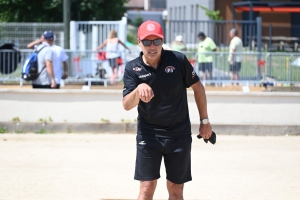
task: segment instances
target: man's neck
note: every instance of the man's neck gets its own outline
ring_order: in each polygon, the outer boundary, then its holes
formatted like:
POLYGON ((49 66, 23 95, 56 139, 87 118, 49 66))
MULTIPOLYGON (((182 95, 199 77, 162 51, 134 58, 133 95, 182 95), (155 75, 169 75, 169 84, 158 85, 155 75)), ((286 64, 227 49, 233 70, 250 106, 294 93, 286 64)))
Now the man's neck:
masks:
POLYGON ((160 59, 159 57, 157 60, 151 61, 146 60, 145 56, 143 55, 142 57, 143 61, 145 64, 150 66, 156 69, 158 66, 160 59))

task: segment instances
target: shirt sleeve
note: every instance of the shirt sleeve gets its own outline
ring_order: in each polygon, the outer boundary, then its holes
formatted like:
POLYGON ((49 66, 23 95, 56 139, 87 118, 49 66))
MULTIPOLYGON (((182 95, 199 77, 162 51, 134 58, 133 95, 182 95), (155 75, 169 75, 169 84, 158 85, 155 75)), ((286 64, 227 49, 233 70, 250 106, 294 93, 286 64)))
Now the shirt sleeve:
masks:
POLYGON ((129 72, 127 66, 126 66, 123 78, 124 84, 123 93, 123 97, 124 97, 128 94, 132 92, 138 85, 138 83, 136 79, 135 78, 132 73, 129 72))
POLYGON ((46 47, 45 58, 45 60, 53 61, 53 53, 51 48, 50 47, 46 47))
POLYGON ((183 75, 184 83, 186 87, 187 88, 188 88, 192 85, 199 81, 199 78, 196 72, 191 64, 188 60, 184 54, 183 57, 184 55, 183 62, 183 75))
POLYGON ((232 50, 236 51, 236 48, 237 44, 235 38, 233 38, 230 44, 230 50, 232 50))
POLYGON ((68 60, 69 57, 68 56, 62 48, 61 53, 61 62, 63 62, 67 60, 68 60))
POLYGON ((210 49, 213 50, 216 48, 216 45, 212 39, 211 40, 210 45, 210 49))

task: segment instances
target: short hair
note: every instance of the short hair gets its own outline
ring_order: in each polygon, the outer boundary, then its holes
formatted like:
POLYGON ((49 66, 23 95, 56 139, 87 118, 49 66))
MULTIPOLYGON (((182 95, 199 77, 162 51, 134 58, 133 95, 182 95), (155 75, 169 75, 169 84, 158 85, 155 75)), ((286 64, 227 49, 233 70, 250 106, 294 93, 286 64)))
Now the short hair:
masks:
POLYGON ((202 37, 205 38, 207 36, 202 32, 201 31, 198 35, 198 37, 202 37))
POLYGON ((235 35, 239 34, 238 33, 237 29, 233 28, 229 31, 231 32, 235 35))

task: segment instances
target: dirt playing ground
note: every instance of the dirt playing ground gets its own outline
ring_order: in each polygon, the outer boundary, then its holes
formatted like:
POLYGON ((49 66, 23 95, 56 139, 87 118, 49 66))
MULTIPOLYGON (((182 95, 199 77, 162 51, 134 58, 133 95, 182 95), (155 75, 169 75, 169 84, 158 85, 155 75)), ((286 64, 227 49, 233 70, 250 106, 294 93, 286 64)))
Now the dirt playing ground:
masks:
MULTIPOLYGON (((0 200, 13 200, 17 199, 28 200, 58 200, 75 199, 82 200, 117 199, 136 199, 139 187, 139 182, 133 180, 133 176, 135 161, 135 134, 0 134, 0 200)), ((300 137, 235 136, 218 136, 216 145, 206 144, 201 140, 196 139, 194 134, 192 152, 192 170, 193 180, 185 185, 185 199, 236 200, 248 199, 259 200, 265 199, 280 200, 285 199, 294 200, 299 199, 300 195, 299 187, 300 183, 300 137)), ((164 165, 162 164, 161 173, 154 199, 167 199, 168 197, 165 185, 164 165)))

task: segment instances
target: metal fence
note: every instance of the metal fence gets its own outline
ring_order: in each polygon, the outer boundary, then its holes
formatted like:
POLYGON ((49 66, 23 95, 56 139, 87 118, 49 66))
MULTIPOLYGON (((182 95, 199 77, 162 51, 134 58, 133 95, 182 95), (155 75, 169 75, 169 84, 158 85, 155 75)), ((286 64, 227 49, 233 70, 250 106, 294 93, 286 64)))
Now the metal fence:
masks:
MULTIPOLYGON (((236 81, 230 80, 230 74, 228 60, 228 52, 215 52, 207 54, 207 56, 213 56, 212 62, 213 64, 212 79, 208 76, 204 84, 213 83, 217 85, 224 85, 234 83, 238 83, 241 85, 258 85, 265 82, 271 82, 274 84, 280 83, 285 84, 296 84, 300 85, 300 54, 288 53, 266 53, 260 54, 256 52, 246 52, 240 53, 242 57, 242 65, 240 73, 240 80, 236 81)), ((68 61, 69 65, 69 76, 65 83, 85 82, 89 85, 94 84, 104 84, 105 86, 110 83, 110 78, 112 71, 107 61, 100 58, 98 52, 92 51, 77 51, 65 50, 69 57, 68 61)), ((33 51, 25 49, 27 50, 21 50, 21 61, 16 64, 19 61, 13 57, 9 62, 4 62, 4 57, 10 54, 14 54, 13 50, 0 50, 0 83, 13 82, 19 82, 21 86, 24 81, 20 78, 21 66, 25 58, 33 51)), ((118 81, 122 81, 125 66, 127 62, 139 56, 139 51, 132 51, 130 52, 122 52, 122 58, 123 64, 120 65, 118 73, 118 81)), ((199 68, 199 64, 197 61, 197 53, 193 52, 183 52, 194 67, 200 78, 202 79, 202 72, 199 68)))
POLYGON ((75 50, 93 50, 97 48, 97 46, 101 44, 108 37, 111 30, 115 30, 117 33, 118 38, 125 43, 126 42, 127 22, 127 18, 123 16, 122 20, 116 21, 71 21, 70 24, 70 49, 75 50))
POLYGON ((64 34, 63 32, 64 28, 63 23, 0 23, 0 44, 8 43, 12 43, 19 47, 20 49, 24 49, 27 48, 27 44, 37 39, 39 39, 45 30, 51 30, 54 32, 55 36, 55 43, 60 46, 64 48, 64 34))
POLYGON ((190 49, 196 49, 199 42, 198 35, 199 32, 204 32, 208 37, 212 38, 218 47, 218 49, 226 49, 229 45, 230 41, 229 32, 232 28, 237 28, 239 37, 243 40, 243 44, 246 49, 252 50, 255 45, 252 41, 261 40, 261 34, 258 34, 259 27, 261 27, 261 18, 259 18, 255 21, 247 20, 221 20, 217 21, 209 20, 172 20, 166 21, 165 25, 166 33, 166 43, 170 44, 174 40, 177 35, 182 35, 184 41, 190 49))

